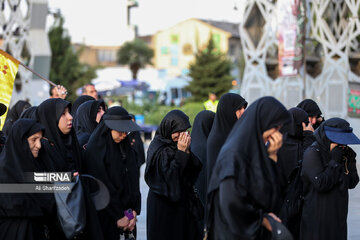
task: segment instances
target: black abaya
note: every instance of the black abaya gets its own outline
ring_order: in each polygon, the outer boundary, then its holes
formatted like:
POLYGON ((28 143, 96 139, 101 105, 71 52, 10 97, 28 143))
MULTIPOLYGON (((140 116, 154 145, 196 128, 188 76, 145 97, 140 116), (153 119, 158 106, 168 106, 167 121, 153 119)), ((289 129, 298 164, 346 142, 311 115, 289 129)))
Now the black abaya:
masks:
MULTIPOLYGON (((33 194, 29 193, 0 193, 0 239, 7 240, 46 240, 45 227, 48 222, 45 217, 55 211, 55 202, 52 194, 40 193, 33 194)), ((4 149, 0 156, 0 183, 26 183, 25 172, 42 172, 52 170, 49 166, 49 162, 45 163, 38 158, 34 158, 30 150, 27 138, 36 133, 44 130, 44 128, 34 120, 27 119, 23 119, 15 122, 9 132, 9 136, 4 149)))
POLYGON ((271 212, 276 212, 279 208, 279 194, 277 177, 277 173, 274 161, 269 158, 262 135, 266 130, 283 125, 290 120, 289 114, 283 105, 273 97, 265 97, 257 100, 248 108, 240 119, 235 125, 220 152, 217 160, 209 183, 207 199, 208 203, 208 216, 207 225, 209 233, 209 239, 270 239, 270 235, 262 226, 263 214, 271 212))
POLYGON ((207 184, 206 174, 207 170, 206 164, 207 164, 207 147, 206 143, 215 117, 215 113, 207 110, 203 110, 196 115, 192 129, 191 136, 191 151, 198 157, 202 164, 202 169, 197 180, 195 185, 198 189, 199 195, 203 203, 205 203, 207 184))
POLYGON ((161 123, 154 139, 151 143, 148 150, 145 174, 145 180, 150 188, 147 201, 147 240, 160 240, 164 239, 181 240, 201 239, 202 228, 189 211, 190 198, 193 190, 192 188, 196 180, 201 169, 201 162, 192 152, 186 153, 177 149, 177 144, 172 141, 171 134, 177 132, 182 132, 191 127, 187 116, 179 110, 172 110, 164 118, 161 123))
MULTIPOLYGON (((117 221, 124 217, 124 211, 128 209, 133 209, 139 216, 141 209, 141 196, 139 188, 139 173, 135 156, 130 144, 128 137, 127 137, 119 143, 115 143, 111 134, 111 130, 106 124, 104 120, 102 120, 92 134, 86 147, 85 155, 86 157, 85 167, 88 173, 94 176, 103 182, 109 190, 110 194, 110 203, 104 210, 99 211, 99 217, 105 240, 118 240, 122 231, 117 226, 117 221)), ((110 116, 129 117, 128 120, 131 119, 126 110, 121 107, 111 107, 103 117, 110 116)))
POLYGON ((225 142, 227 137, 237 120, 236 111, 242 107, 247 108, 247 103, 244 98, 237 94, 231 93, 227 93, 220 98, 212 128, 208 137, 207 144, 207 182, 210 179, 212 172, 214 166, 219 153, 221 148, 225 142))
POLYGON ((348 202, 348 189, 353 189, 358 184, 359 180, 356 168, 356 154, 352 155, 346 162, 344 162, 331 153, 334 149, 330 152, 330 140, 325 136, 324 126, 329 126, 335 128, 345 128, 349 127, 349 123, 342 119, 338 118, 332 118, 322 123, 315 133, 316 142, 305 151, 302 172, 302 177, 304 185, 304 203, 301 222, 300 239, 305 240, 316 240, 320 239, 335 240, 343 240, 347 239, 347 224, 348 202), (349 171, 348 175, 345 174, 346 169, 346 165, 349 171))

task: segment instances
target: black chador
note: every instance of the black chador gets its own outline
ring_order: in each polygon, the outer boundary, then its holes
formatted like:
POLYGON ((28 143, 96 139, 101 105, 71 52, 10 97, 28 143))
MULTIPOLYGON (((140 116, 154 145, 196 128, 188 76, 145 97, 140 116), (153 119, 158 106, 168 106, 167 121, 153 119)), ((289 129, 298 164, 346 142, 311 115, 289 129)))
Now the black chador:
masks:
POLYGON ((273 97, 264 97, 256 101, 248 108, 240 119, 235 125, 220 152, 208 187, 208 218, 207 225, 209 233, 209 239, 244 239, 248 240, 259 239, 271 239, 271 234, 262 225, 263 217, 264 213, 277 212, 279 206, 277 174, 274 160, 269 159, 263 138, 263 134, 266 130, 283 125, 289 121, 290 117, 288 112, 282 104, 273 97))
POLYGON ((120 235, 124 232, 118 227, 117 222, 125 216, 124 211, 130 209, 134 211, 139 215, 141 210, 141 196, 139 188, 139 174, 135 154, 131 147, 129 139, 127 136, 117 144, 112 136, 112 129, 126 134, 130 131, 137 130, 132 124, 131 118, 126 110, 121 107, 112 107, 103 115, 103 119, 96 128, 92 134, 86 147, 85 154, 86 159, 85 166, 87 172, 102 181, 107 187, 110 193, 110 203, 105 209, 98 212, 100 221, 103 231, 104 239, 109 240, 118 240, 120 235))
POLYGON ((225 142, 227 137, 237 120, 236 111, 242 108, 242 107, 246 108, 247 104, 244 98, 237 94, 231 93, 227 93, 220 98, 212 128, 208 137, 207 144, 207 180, 209 180, 218 155, 222 146, 225 142))
POLYGON ((193 190, 193 186, 201 169, 201 162, 191 151, 187 153, 177 149, 177 143, 173 141, 171 135, 178 132, 183 132, 190 128, 189 118, 181 110, 173 110, 168 113, 161 122, 154 139, 151 143, 148 150, 145 175, 145 179, 150 188, 147 201, 147 240, 171 239, 175 240, 192 239, 201 239, 201 227, 189 210, 189 206, 193 190))
POLYGON ((25 101, 21 100, 20 100, 10 109, 6 118, 6 120, 2 131, 3 131, 5 135, 8 135, 12 125, 20 116, 23 111, 28 108, 31 107, 31 104, 25 101))
POLYGON ((55 167, 57 171, 76 171, 81 172, 81 150, 78 143, 74 129, 72 128, 69 134, 66 135, 61 132, 58 126, 59 120, 67 107, 71 112, 71 103, 65 100, 58 98, 53 99, 48 99, 39 105, 36 111, 36 117, 39 122, 45 127, 45 131, 44 135, 45 139, 42 140, 42 145, 44 149, 51 158, 55 167))
MULTIPOLYGON (((71 112, 71 103, 65 100, 58 98, 54 99, 49 99, 40 104, 36 110, 35 114, 38 120, 45 128, 44 139, 41 141, 42 147, 46 154, 44 161, 51 161, 56 172, 76 172, 83 173, 82 154, 81 150, 76 137, 75 131, 72 126, 70 133, 66 134, 62 133, 58 125, 60 119, 67 109, 71 112)), ((83 182, 86 210, 86 228, 81 236, 78 236, 78 239, 86 239, 88 240, 93 239, 95 240, 102 239, 102 235, 95 208, 92 203, 89 194, 88 186, 83 182)))
POLYGON ((343 154, 340 150, 339 155, 337 147, 330 151, 330 146, 331 142, 328 138, 325 132, 325 127, 330 127, 340 129, 345 129, 349 128, 349 123, 342 119, 338 118, 332 118, 322 123, 318 129, 314 133, 316 140, 306 151, 304 155, 302 171, 302 176, 304 187, 304 203, 301 222, 300 233, 300 239, 305 240, 325 239, 330 240, 343 240, 347 239, 347 225, 348 203, 348 189, 353 189, 359 183, 359 178, 356 168, 356 153, 351 150, 343 154))
POLYGON ((96 119, 99 107, 102 106, 104 110, 105 109, 105 105, 103 101, 101 100, 97 101, 93 100, 89 100, 80 105, 74 117, 74 126, 79 143, 81 147, 87 143, 93 131, 94 131, 98 124, 96 121, 96 119))
POLYGON ((80 106, 82 104, 86 102, 87 101, 96 100, 96 99, 90 96, 86 95, 81 95, 83 96, 78 97, 74 102, 72 106, 71 115, 74 117, 76 114, 77 110, 80 106))
POLYGON ((36 116, 35 114, 37 107, 38 106, 32 106, 24 110, 21 114, 19 118, 21 119, 23 118, 32 119, 36 120, 36 116))
POLYGON ((299 161, 303 159, 303 154, 307 147, 311 145, 315 139, 312 131, 304 131, 302 123, 309 124, 308 115, 303 109, 296 107, 294 108, 288 109, 292 119, 291 123, 288 124, 281 129, 284 134, 283 144, 278 153, 278 164, 281 174, 281 181, 285 188, 290 175, 293 171, 299 164, 299 161))
MULTIPOLYGON (((0 193, 0 239, 5 240, 45 240, 49 233, 46 229, 47 217, 53 213, 55 209, 55 204, 53 195, 44 193, 0 193)), ((15 122, 9 133, 7 141, 3 151, 0 156, 0 183, 22 184, 27 182, 24 172, 42 172, 51 170, 50 163, 43 162, 38 157, 34 158, 33 154, 31 153, 27 138, 36 133, 43 131, 45 129, 34 120, 26 119, 22 119, 15 122)))
POLYGON ((202 110, 204 111, 199 112, 195 118, 191 134, 191 151, 199 158, 202 163, 202 169, 200 173, 197 181, 195 185, 198 189, 199 195, 203 203, 205 203, 207 184, 206 174, 207 170, 206 166, 207 162, 207 147, 206 142, 213 124, 214 119, 215 117, 215 113, 207 110, 202 110))

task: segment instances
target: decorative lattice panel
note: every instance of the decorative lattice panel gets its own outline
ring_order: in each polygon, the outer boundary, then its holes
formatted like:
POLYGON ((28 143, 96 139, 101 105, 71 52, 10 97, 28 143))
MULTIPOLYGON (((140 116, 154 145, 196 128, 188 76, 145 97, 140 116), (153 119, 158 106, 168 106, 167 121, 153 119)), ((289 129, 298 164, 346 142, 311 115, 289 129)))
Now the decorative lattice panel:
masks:
MULTIPOLYGON (((0 19, 1 33, 3 41, 1 48, 20 60, 27 65, 31 66, 34 59, 31 50, 31 43, 27 41, 29 35, 30 23, 31 5, 29 0, 1 0, 0 3, 1 10, 0 13, 0 19)), ((21 67, 20 66, 15 83, 14 92, 21 92, 25 84, 29 81, 32 76, 30 72, 21 67)))
POLYGON ((347 98, 348 82, 360 82, 360 73, 352 71, 349 62, 353 64, 360 64, 360 49, 359 45, 360 25, 358 14, 360 6, 360 0, 315 0, 307 1, 308 23, 307 34, 310 39, 305 47, 311 52, 316 52, 315 60, 308 56, 306 66, 307 70, 316 69, 310 74, 302 70, 301 76, 295 77, 270 77, 269 68, 271 64, 271 48, 277 45, 276 30, 276 1, 262 0, 246 0, 242 22, 240 26, 241 40, 246 64, 240 93, 251 102, 261 96, 272 95, 276 97, 288 107, 293 107, 304 98, 312 98, 316 100, 328 117, 336 116, 347 117, 347 98))

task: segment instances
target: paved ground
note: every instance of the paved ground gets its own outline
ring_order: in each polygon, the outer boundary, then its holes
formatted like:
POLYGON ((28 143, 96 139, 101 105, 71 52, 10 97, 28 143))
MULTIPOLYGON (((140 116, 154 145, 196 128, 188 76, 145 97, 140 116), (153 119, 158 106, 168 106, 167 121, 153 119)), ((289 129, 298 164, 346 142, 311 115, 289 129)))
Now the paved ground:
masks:
MULTIPOLYGON (((349 191, 349 204, 348 227, 348 240, 360 240, 360 184, 354 189, 349 191)), ((144 180, 144 175, 145 165, 143 165, 141 169, 140 188, 142 196, 142 210, 141 214, 138 218, 138 221, 137 225, 138 229, 138 240, 146 240, 146 200, 148 191, 148 187, 144 180)), ((360 172, 360 163, 357 167, 359 174, 360 172)))
MULTIPOLYGON (((354 189, 349 191, 349 205, 348 224, 348 239, 351 240, 359 240, 360 238, 360 184, 358 184, 358 186, 354 189)), ((357 164, 358 173, 360 174, 360 164, 357 164)))

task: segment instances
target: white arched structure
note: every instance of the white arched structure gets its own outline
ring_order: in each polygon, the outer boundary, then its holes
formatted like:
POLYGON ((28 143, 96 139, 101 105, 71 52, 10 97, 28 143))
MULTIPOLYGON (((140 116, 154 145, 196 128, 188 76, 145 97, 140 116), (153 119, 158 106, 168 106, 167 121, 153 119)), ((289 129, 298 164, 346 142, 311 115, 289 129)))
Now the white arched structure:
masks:
POLYGON ((243 18, 240 28, 240 32, 245 62, 245 68, 241 88, 241 94, 251 102, 259 97, 267 95, 275 96, 288 107, 296 106, 303 98, 312 98, 316 100, 327 117, 337 116, 342 117, 347 117, 348 91, 348 82, 360 82, 360 77, 351 71, 349 61, 349 55, 354 52, 360 52, 358 38, 360 34, 360 24, 358 15, 360 0, 308 0, 308 31, 307 36, 321 46, 323 52, 319 57, 322 64, 322 70, 318 75, 313 77, 308 74, 304 77, 304 70, 301 71, 301 76, 293 77, 278 77, 274 80, 268 75, 267 66, 270 49, 278 44, 276 36, 276 1, 262 0, 248 0, 241 3, 246 5, 244 9, 243 18), (255 40, 250 29, 254 13, 258 14, 257 27, 261 37, 255 40))

